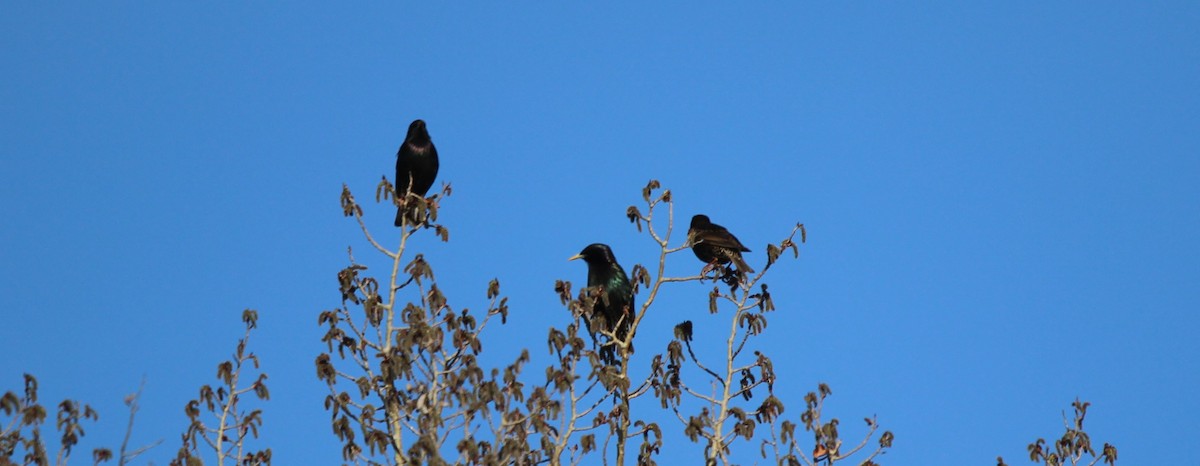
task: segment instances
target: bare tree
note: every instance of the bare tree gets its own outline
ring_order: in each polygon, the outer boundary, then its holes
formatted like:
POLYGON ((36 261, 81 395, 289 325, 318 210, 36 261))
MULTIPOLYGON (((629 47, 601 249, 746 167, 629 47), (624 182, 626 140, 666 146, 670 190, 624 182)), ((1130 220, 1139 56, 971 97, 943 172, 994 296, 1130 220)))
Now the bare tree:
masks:
MULTIPOLYGON (((704 444, 703 455, 707 464, 732 464, 730 453, 736 439, 752 440, 758 422, 776 423, 784 404, 773 395, 775 375, 769 358, 748 344, 766 330, 766 313, 775 309, 763 277, 784 251, 791 249, 798 258, 797 234, 801 244, 806 231, 799 223, 779 245, 767 245, 767 264, 757 276, 744 278, 730 270, 716 270, 712 276, 673 277, 665 275, 667 259, 691 246, 686 240, 675 246, 671 243, 675 206, 669 190, 661 190, 660 182, 652 181, 641 191, 646 208, 628 207, 627 218, 650 237, 660 249, 652 270, 639 264, 634 266, 630 275, 636 291, 645 291, 643 300, 624 315, 632 320, 632 330, 622 335, 595 324, 592 310, 601 294, 587 287, 573 295, 571 282, 559 280, 554 288, 574 319, 565 329, 551 328, 548 340, 556 363, 546 369, 547 381, 530 394, 531 429, 542 438, 542 453, 552 465, 580 463, 587 454, 599 454, 603 463, 653 465, 664 441, 662 427, 652 420, 659 409, 669 409, 682 424, 687 438, 704 444), (665 354, 651 357, 649 375, 638 379, 631 375, 634 336, 665 285, 710 279, 719 280, 730 287, 726 293, 715 287, 709 296, 711 312, 716 313, 721 302, 732 305, 722 359, 711 364, 701 361, 691 349, 692 321, 679 324, 665 354), (585 326, 600 335, 598 347, 613 346, 619 360, 606 365, 598 350, 589 348, 580 332, 585 326), (767 396, 753 404, 755 389, 766 389, 767 396), (697 370, 683 372, 685 359, 697 370), (691 387, 705 385, 712 389, 707 393, 691 387), (696 408, 696 414, 684 415, 687 408, 696 408), (699 405, 684 402, 683 394, 699 405)), ((806 411, 818 443, 833 449, 832 462, 855 455, 874 434, 877 426, 871 418, 869 431, 859 447, 842 452, 836 430, 837 419, 820 424, 820 402, 806 411)), ((784 448, 776 458, 780 463, 805 456, 795 452, 796 440, 780 441, 772 425, 771 435, 763 440, 784 448)), ((884 433, 877 448, 862 461, 867 464, 891 445, 892 433, 884 433)), ((780 429, 790 435, 796 425, 784 422, 780 429)), ((821 403, 827 395, 828 387, 822 385, 821 403)))
MULTIPOLYGON (((652 389, 661 406, 670 410, 683 426, 686 438, 702 444, 705 464, 733 464, 731 454, 736 442, 756 439, 756 426, 764 422, 771 425, 770 434, 763 437, 762 457, 768 457, 764 445, 775 445, 775 462, 783 464, 805 456, 795 451, 794 424, 784 421, 777 432, 775 424, 784 410, 784 403, 773 394, 776 377, 770 358, 751 343, 763 336, 768 324, 768 314, 776 309, 764 279, 784 252, 790 250, 795 258, 799 257, 799 245, 807 239, 804 225, 798 223, 780 243, 766 245, 767 262, 756 275, 743 275, 727 267, 715 269, 711 275, 684 277, 664 277, 666 257, 691 247, 690 240, 674 248, 669 244, 674 222, 674 204, 669 189, 656 194, 661 184, 652 180, 643 190, 643 199, 648 203, 645 215, 635 207, 627 208, 627 217, 642 231, 642 225, 661 250, 657 270, 653 275, 643 267, 634 272, 640 283, 650 284, 650 294, 638 319, 652 303, 662 285, 669 283, 710 280, 722 282, 727 290, 718 285, 709 292, 709 313, 716 314, 727 308, 728 321, 718 358, 709 362, 698 356, 692 347, 694 322, 686 320, 675 327, 674 340, 668 344, 666 352, 655 356, 647 386, 652 389), (661 231, 655 228, 655 212, 663 203, 667 208, 666 224, 661 231), (756 397, 755 392, 763 390, 767 395, 756 397)), ((842 453, 836 430, 837 418, 822 426, 819 420, 823 401, 830 391, 823 383, 819 395, 811 393, 805 398, 808 403, 806 428, 814 432, 816 444, 827 446, 829 453, 823 457, 830 463, 852 456, 872 437, 877 427, 873 419, 868 419, 869 431, 859 447, 842 453)), ((892 434, 885 431, 878 448, 862 462, 866 464, 891 445, 892 434)))
POLYGON ((225 465, 227 459, 244 466, 271 464, 271 449, 253 450, 249 448, 248 441, 258 437, 258 432, 263 423, 263 413, 261 409, 246 410, 242 402, 243 396, 252 394, 260 401, 269 400, 269 392, 265 383, 268 374, 261 372, 255 378, 254 373, 260 371, 260 362, 255 354, 247 351, 252 330, 257 327, 257 312, 248 309, 243 312, 242 319, 246 326, 244 336, 239 340, 232 358, 217 365, 217 377, 221 383, 216 389, 209 385, 201 386, 199 396, 186 404, 185 410, 190 422, 186 431, 182 436, 182 444, 175 459, 170 462, 171 466, 198 466, 203 464, 200 453, 201 443, 211 449, 218 465, 225 465), (244 385, 245 379, 253 379, 248 385, 244 385))
POLYGON ((129 444, 134 427, 136 415, 140 408, 140 400, 146 382, 144 377, 136 392, 127 396, 124 401, 129 408, 129 417, 124 437, 119 451, 118 460, 118 465, 123 466, 152 448, 162 443, 160 439, 148 445, 143 446, 129 452, 129 444))
MULTIPOLYGON (((764 458, 774 457, 776 464, 788 466, 830 464, 852 457, 867 447, 879 426, 875 417, 863 418, 869 430, 858 444, 846 451, 842 450, 842 442, 838 432, 839 420, 835 418, 822 422, 825 399, 833 393, 828 385, 820 383, 816 392, 809 392, 805 397, 806 408, 800 417, 801 424, 788 421, 776 422, 783 406, 776 412, 759 411, 755 416, 770 423, 770 436, 762 442, 761 453, 764 458), (814 437, 811 457, 804 454, 805 449, 800 446, 795 431, 798 425, 804 425, 805 431, 811 432, 814 437)), ((892 447, 894 436, 889 430, 878 437, 877 443, 865 458, 855 459, 862 466, 871 466, 879 464, 873 461, 892 447)))
MULTIPOLYGON (((518 376, 529 355, 523 353, 509 366, 484 372, 476 358, 483 348, 480 336, 495 316, 503 323, 507 315, 507 299, 499 295, 499 280, 491 280, 486 289, 487 308, 478 318, 466 308, 455 310, 438 286, 432 265, 421 255, 408 252, 409 238, 429 229, 446 242, 450 231, 437 222, 438 194, 424 200, 408 192, 407 202, 392 201, 402 210, 399 243, 393 250, 377 242, 362 220, 363 212, 346 186, 341 197, 344 215, 356 218, 368 242, 390 261, 390 273, 383 285, 349 254, 349 265, 337 274, 343 306, 320 314, 318 322, 328 328, 323 340, 329 349, 316 359, 317 376, 331 389, 324 406, 332 415, 332 428, 343 444, 343 458, 349 462, 372 464, 534 464, 540 459, 527 443, 527 418, 517 406, 523 396, 518 376), (443 454, 450 445, 458 457, 443 454)), ((394 188, 385 177, 376 190, 376 202, 388 200, 394 188)), ((453 192, 447 184, 439 196, 445 198, 453 192)))
MULTIPOLYGON (((47 409, 38 401, 38 381, 33 375, 24 374, 24 394, 19 395, 11 391, 5 393, 0 399, 0 411, 9 419, 1 424, 0 437, 0 466, 30 465, 47 466, 51 464, 51 456, 48 450, 48 443, 43 438, 42 427, 47 417, 47 409)), ((61 436, 58 445, 58 451, 53 457, 53 464, 63 466, 67 464, 73 449, 85 434, 82 421, 88 420, 95 421, 99 419, 98 413, 88 405, 75 400, 67 399, 58 404, 55 429, 61 436)), ((112 459, 112 451, 106 448, 95 448, 93 452, 93 465, 112 459)))
MULTIPOLYGON (((620 319, 630 319, 628 332, 611 331, 627 322, 598 326, 593 310, 602 291, 586 287, 574 294, 570 281, 557 280, 554 287, 571 318, 563 329, 552 325, 546 341, 552 360, 541 383, 527 385, 521 372, 530 355, 526 349, 509 366, 485 370, 475 357, 483 350, 483 330, 496 315, 504 323, 508 308, 495 279, 487 286, 487 309, 478 318, 467 309, 455 310, 438 287, 431 263, 409 251, 409 238, 428 230, 448 242, 449 230, 437 223, 439 200, 452 194, 449 186, 425 200, 406 192, 405 202, 390 202, 403 210, 398 246, 391 250, 378 242, 363 221, 363 210, 345 186, 341 198, 344 215, 354 217, 369 244, 389 261, 390 271, 385 283, 367 274, 368 267, 349 254, 349 265, 337 273, 342 307, 320 313, 328 351, 316 357, 317 376, 331 389, 324 406, 332 413, 332 428, 343 444, 343 458, 349 462, 370 464, 575 465, 596 454, 604 464, 653 465, 664 441, 662 428, 652 420, 664 408, 675 414, 689 439, 703 443, 706 463, 731 464, 730 451, 737 439, 753 440, 757 423, 769 423, 773 429, 763 442, 774 446, 779 464, 799 458, 793 424, 785 422, 774 433, 784 405, 773 393, 775 377, 769 358, 749 344, 764 331, 774 305, 763 278, 785 250, 797 257, 805 232, 799 223, 780 244, 767 246, 767 264, 757 276, 745 277, 718 269, 712 276, 667 277, 664 273, 669 256, 689 248, 687 240, 672 245, 674 204, 670 193, 653 180, 642 191, 646 214, 631 206, 626 216, 660 247, 654 271, 639 264, 630 269, 634 292, 644 292, 644 299, 624 310, 620 319), (647 375, 635 378, 629 370, 635 362, 632 339, 665 285, 718 278, 730 288, 724 293, 716 286, 710 294, 710 311, 716 313, 721 302, 731 307, 723 357, 712 363, 699 360, 691 347, 691 322, 681 323, 666 353, 649 358, 647 375), (656 211, 665 209, 666 219, 655 220, 656 211), (682 372, 685 360, 697 370, 682 372), (754 401, 760 388, 767 396, 754 401), (693 387, 711 386, 709 393, 693 387)), ((824 385, 805 414, 818 443, 832 451, 832 462, 855 454, 862 446, 841 452, 835 420, 822 424, 819 415, 828 390, 824 385)), ((376 189, 376 203, 387 201, 394 189, 385 177, 376 189)), ((867 464, 891 444, 891 433, 885 433, 879 446, 862 464, 867 464)), ((872 419, 868 440, 877 428, 872 419)))
MULTIPOLYGON (((1029 454, 1030 461, 1048 466, 1062 466, 1068 464, 1075 466, 1082 464, 1089 466, 1093 466, 1101 461, 1109 465, 1115 465, 1118 453, 1116 447, 1105 442, 1098 456, 1092 446, 1090 436, 1084 429, 1083 422, 1090 404, 1089 402, 1082 402, 1077 398, 1072 404, 1074 414, 1072 419, 1068 419, 1066 413, 1062 413, 1065 433, 1054 443, 1052 451, 1046 444, 1045 439, 1039 438, 1027 447, 1029 454)), ((998 466, 1006 466, 1002 457, 997 457, 998 466)))

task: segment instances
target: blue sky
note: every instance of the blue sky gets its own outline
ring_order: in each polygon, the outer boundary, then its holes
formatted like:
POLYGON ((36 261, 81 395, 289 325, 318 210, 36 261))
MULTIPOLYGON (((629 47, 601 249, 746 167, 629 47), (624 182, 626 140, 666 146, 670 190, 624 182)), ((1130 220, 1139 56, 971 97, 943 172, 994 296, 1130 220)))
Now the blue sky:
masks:
MULTIPOLYGON (((260 329, 253 344, 271 377, 264 443, 275 450, 276 464, 333 464, 341 457, 320 402, 326 389, 314 376, 313 360, 322 347, 316 313, 339 305, 335 277, 352 245, 359 259, 383 269, 337 204, 343 182, 368 206, 368 224, 390 234, 390 209, 367 203, 413 118, 425 118, 442 158, 440 179, 455 186, 441 213, 452 242, 417 239, 454 306, 482 309, 488 279, 500 278, 514 316, 487 336, 487 351, 508 356, 566 318, 552 290, 555 278, 583 282, 584 266, 564 260, 590 242, 608 242, 625 268, 654 260, 654 247, 622 215, 652 177, 674 191, 680 217, 705 212, 753 248, 753 264, 798 221, 808 227, 809 244, 769 278, 778 309, 760 346, 777 360, 780 395, 798 417, 802 395, 823 380, 832 386, 831 413, 850 423, 873 413, 898 439, 883 464, 992 464, 997 454, 1022 465, 1027 442, 1061 433, 1061 413, 1076 396, 1093 402, 1087 426, 1095 441, 1117 444, 1124 464, 1184 464, 1198 422, 1200 245, 1200 6, 1193 2, 998 2, 719 4, 387 4, 331 5, 121 2, 113 4, 21 3, 0 14, 0 125, 1 307, 0 390, 18 390, 23 371, 40 377, 44 400, 82 398, 101 410, 102 424, 88 430, 88 444, 119 445, 125 413, 120 400, 148 378, 134 443, 166 440, 146 458, 165 465, 187 423, 181 408, 234 347, 244 307, 260 310, 260 329)), ((691 318, 699 331, 724 325, 706 312, 706 284, 672 287, 639 332, 639 358, 663 347, 674 323, 691 318)), ((678 275, 694 273, 700 262, 681 254, 667 268, 678 275)), ((699 455, 699 448, 676 438, 673 455, 699 455)))

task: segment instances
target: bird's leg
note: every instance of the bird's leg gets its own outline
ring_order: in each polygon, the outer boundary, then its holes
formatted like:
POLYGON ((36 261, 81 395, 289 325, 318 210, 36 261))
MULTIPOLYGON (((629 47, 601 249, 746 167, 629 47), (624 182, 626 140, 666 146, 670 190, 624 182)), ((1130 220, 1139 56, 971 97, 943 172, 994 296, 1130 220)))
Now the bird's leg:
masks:
MULTIPOLYGON (((716 258, 705 265, 702 269, 700 273, 701 277, 707 277, 708 273, 714 271, 718 269, 719 263, 716 258)), ((715 279, 719 278, 719 275, 713 278, 715 279)))

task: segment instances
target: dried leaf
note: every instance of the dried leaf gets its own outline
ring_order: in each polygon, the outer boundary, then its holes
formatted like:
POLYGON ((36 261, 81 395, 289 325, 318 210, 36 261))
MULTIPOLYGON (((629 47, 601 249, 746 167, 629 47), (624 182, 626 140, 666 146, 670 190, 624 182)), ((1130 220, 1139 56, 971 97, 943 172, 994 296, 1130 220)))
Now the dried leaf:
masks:
POLYGON ((689 342, 692 340, 693 330, 693 323, 689 320, 679 324, 674 327, 674 334, 675 338, 685 342, 689 342))
POLYGON ((661 187, 660 183, 656 180, 650 180, 647 185, 643 188, 642 192, 643 198, 647 203, 651 203, 651 194, 653 190, 661 187))

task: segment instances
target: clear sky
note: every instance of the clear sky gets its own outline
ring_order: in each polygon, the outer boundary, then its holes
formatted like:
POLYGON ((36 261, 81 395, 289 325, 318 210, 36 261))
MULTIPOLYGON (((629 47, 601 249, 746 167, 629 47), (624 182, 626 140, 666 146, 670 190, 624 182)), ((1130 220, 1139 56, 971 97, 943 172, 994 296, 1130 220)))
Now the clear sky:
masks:
MULTIPOLYGON (((260 329, 252 343, 271 377, 264 435, 277 464, 333 464, 341 460, 312 361, 322 349, 316 313, 339 305, 335 276, 352 245, 359 259, 376 265, 352 220, 341 217, 337 196, 345 182, 367 206, 368 222, 385 235, 393 213, 369 201, 413 118, 424 118, 441 155, 441 175, 455 190, 441 211, 452 242, 418 238, 453 306, 483 309, 487 280, 500 278, 514 316, 485 337, 486 350, 501 357, 537 343, 549 325, 567 322, 552 288, 556 278, 584 282, 584 265, 564 260, 590 242, 608 242, 625 268, 654 260, 654 246, 623 218, 651 177, 673 190, 681 217, 705 212, 754 249, 753 264, 798 221, 810 232, 799 261, 788 261, 769 278, 778 308, 760 347, 777 360, 780 393, 794 418, 802 409, 801 396, 823 380, 835 390, 829 409, 849 426, 872 414, 898 437, 884 464, 993 464, 997 454, 1024 465, 1027 442, 1061 434, 1061 413, 1076 396, 1093 402, 1087 426, 1095 441, 1117 444, 1122 464, 1188 464, 1200 420, 1200 316, 1200 4, 1193 2, 1014 2, 670 3, 435 3, 343 5, 247 2, 15 2, 0 15, 0 241, 0 390, 19 390, 23 371, 39 376, 47 403, 67 397, 89 400, 103 416, 84 444, 118 446, 124 427, 123 396, 148 379, 134 444, 166 439, 147 459, 165 465, 186 425, 182 407, 234 347, 244 307, 260 311, 260 329)), ((721 321, 707 314, 707 284, 672 287, 639 332, 639 358, 660 350, 678 321, 695 320, 698 336, 721 321)), ((675 463, 698 458, 699 448, 673 436, 675 463)), ((667 269, 679 275, 694 273, 701 263, 681 254, 667 269)))

